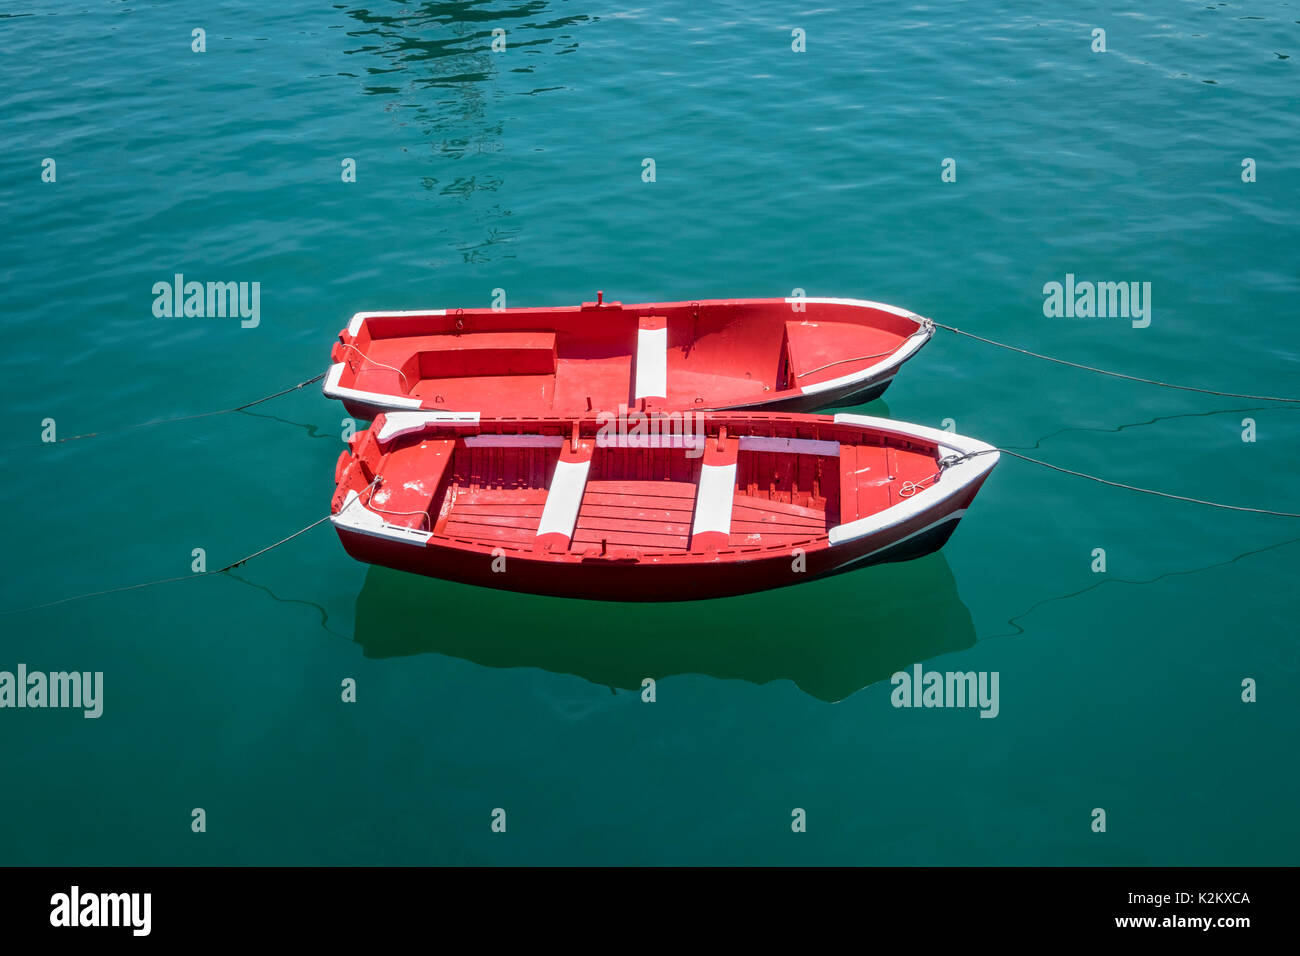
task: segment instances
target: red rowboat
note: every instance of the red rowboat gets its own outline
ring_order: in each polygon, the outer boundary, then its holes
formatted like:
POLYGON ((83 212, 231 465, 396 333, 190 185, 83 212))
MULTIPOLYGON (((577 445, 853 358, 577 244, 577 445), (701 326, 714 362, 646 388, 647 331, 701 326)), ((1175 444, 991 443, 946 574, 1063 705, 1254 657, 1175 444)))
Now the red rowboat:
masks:
POLYGON ((351 415, 367 420, 386 410, 475 410, 485 415, 580 416, 625 404, 646 410, 755 408, 808 411, 834 404, 866 401, 881 395, 903 362, 922 347, 934 331, 930 321, 892 305, 850 299, 793 298, 713 300, 625 305, 601 300, 572 307, 357 313, 339 336, 323 388, 327 397, 342 399, 351 415))
POLYGON ((358 560, 477 585, 562 596, 616 600, 678 600, 724 596, 787 585, 854 567, 915 557, 942 547, 999 457, 984 443, 930 428, 849 414, 830 416, 749 412, 646 415, 634 411, 625 416, 485 418, 475 413, 411 412, 381 414, 338 460, 331 518, 347 551, 358 560))

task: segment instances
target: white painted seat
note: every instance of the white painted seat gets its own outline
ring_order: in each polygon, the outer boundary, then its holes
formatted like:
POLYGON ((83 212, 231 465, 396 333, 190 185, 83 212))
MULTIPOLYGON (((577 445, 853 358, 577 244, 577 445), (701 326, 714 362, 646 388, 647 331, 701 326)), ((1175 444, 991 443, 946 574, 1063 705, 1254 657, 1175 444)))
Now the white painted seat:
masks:
POLYGON ((708 439, 697 488, 692 524, 691 549, 703 549, 726 546, 730 538, 732 513, 735 501, 739 446, 739 440, 725 438, 725 429, 715 445, 714 439, 708 439))
POLYGON ((735 491, 736 463, 728 465, 702 465, 692 526, 692 536, 707 532, 719 532, 729 536, 735 491))
POLYGON ((536 535, 537 539, 552 535, 560 537, 548 539, 552 546, 566 543, 572 538, 584 493, 591 464, 591 446, 587 445, 577 452, 563 455, 557 463, 548 491, 536 535))
POLYGON ((635 399, 666 397, 667 357, 668 332, 666 318, 662 316, 647 316, 639 319, 635 368, 635 399))

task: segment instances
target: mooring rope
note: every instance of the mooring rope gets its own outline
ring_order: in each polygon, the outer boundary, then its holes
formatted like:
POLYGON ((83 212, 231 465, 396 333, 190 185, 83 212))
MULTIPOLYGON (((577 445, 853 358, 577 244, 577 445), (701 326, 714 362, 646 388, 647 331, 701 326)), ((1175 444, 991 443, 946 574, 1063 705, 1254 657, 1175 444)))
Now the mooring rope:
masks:
POLYGON ((899 350, 896 348, 886 351, 870 355, 841 359, 830 362, 818 367, 797 373, 796 378, 804 377, 837 365, 845 364, 851 362, 859 362, 894 354, 899 350))
POLYGON ((941 467, 945 468, 964 460, 996 452, 1002 453, 1055 471, 1114 487, 1141 493, 1220 509, 1254 513, 1291 518, 1300 518, 1300 513, 1295 513, 1221 503, 1187 496, 1183 496, 1119 482, 1082 472, 1069 469, 1027 456, 1005 448, 998 447, 959 456, 952 456, 941 461, 941 467))
POLYGON ((420 516, 424 519, 422 526, 428 524, 430 517, 427 511, 399 511, 386 509, 374 503, 374 497, 383 482, 383 476, 376 476, 365 491, 369 491, 369 498, 363 505, 359 494, 353 503, 359 504, 364 509, 384 514, 400 516, 420 516))
POLYGON ((1150 379, 1068 361, 986 338, 958 328, 930 320, 937 327, 1004 349, 1054 363, 1113 377, 1166 388, 1239 399, 1285 403, 1300 403, 1300 398, 1252 395, 1177 384, 1150 379))
POLYGON ((327 374, 323 372, 314 377, 264 397, 234 407, 165 419, 143 422, 102 431, 87 433, 56 439, 55 443, 67 442, 146 427, 192 420, 237 412, 248 409, 320 381, 327 374))
POLYGON ((343 343, 345 348, 351 349, 372 365, 394 371, 400 376, 408 392, 412 389, 406 376, 400 369, 393 366, 378 362, 369 357, 354 345, 347 343, 343 343))
POLYGON ((328 520, 331 516, 327 515, 274 543, 220 568, 162 579, 97 591, 79 594, 40 604, 0 612, 0 614, 13 614, 42 609, 77 601, 87 598, 135 590, 186 580, 196 579, 233 570, 253 559, 274 549, 303 534, 328 520))

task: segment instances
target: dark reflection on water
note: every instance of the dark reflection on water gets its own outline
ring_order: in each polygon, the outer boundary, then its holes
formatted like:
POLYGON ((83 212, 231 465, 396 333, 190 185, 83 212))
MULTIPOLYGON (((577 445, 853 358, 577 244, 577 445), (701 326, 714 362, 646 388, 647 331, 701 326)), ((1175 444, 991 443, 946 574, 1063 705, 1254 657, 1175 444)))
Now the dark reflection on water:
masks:
POLYGON ((339 7, 355 24, 347 34, 359 44, 346 53, 374 60, 364 67, 364 93, 386 98, 385 110, 393 114, 399 126, 413 125, 430 147, 429 168, 417 179, 426 196, 452 213, 444 232, 464 263, 514 257, 506 250, 519 231, 510 225, 511 210, 499 198, 504 182, 498 170, 485 170, 479 160, 505 150, 506 131, 499 103, 503 96, 540 94, 565 88, 552 82, 515 90, 517 83, 501 83, 501 73, 530 74, 543 72, 548 56, 572 52, 578 45, 571 28, 594 19, 585 15, 548 17, 549 3, 542 0, 502 5, 480 0, 417 3, 377 2, 370 6, 339 7), (492 52, 493 29, 505 29, 505 52, 492 52), (448 160, 469 162, 469 168, 448 168, 448 160))
POLYGON ((974 646, 975 632, 970 613, 960 599, 951 570, 940 552, 912 561, 863 569, 830 579, 742 597, 687 604, 628 605, 538 597, 439 581, 375 566, 369 569, 356 605, 355 637, 367 657, 383 658, 436 652, 491 667, 531 667, 579 676, 610 688, 640 690, 642 679, 694 673, 761 684, 786 678, 815 698, 834 703, 914 663, 974 646))
MULTIPOLYGON (((786 678, 815 698, 837 702, 909 665, 973 646, 977 640, 971 615, 958 596, 956 582, 941 551, 916 560, 849 571, 831 578, 740 597, 678 604, 622 604, 549 598, 440 581, 376 566, 370 568, 356 604, 355 639, 367 657, 384 658, 435 652, 492 667, 531 667, 575 675, 606 687, 640 691, 642 679, 693 673, 760 684, 786 678)), ((877 400, 854 409, 858 413, 889 417, 887 403, 877 400)))

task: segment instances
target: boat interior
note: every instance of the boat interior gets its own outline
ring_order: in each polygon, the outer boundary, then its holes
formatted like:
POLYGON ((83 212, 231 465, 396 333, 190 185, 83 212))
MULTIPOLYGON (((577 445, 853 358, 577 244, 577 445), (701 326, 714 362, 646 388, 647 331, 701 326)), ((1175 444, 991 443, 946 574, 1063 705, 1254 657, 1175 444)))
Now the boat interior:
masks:
POLYGON ((831 527, 879 512, 933 481, 937 471, 935 446, 856 432, 853 444, 818 437, 728 436, 724 426, 703 439, 704 448, 601 446, 590 432, 576 439, 558 434, 484 434, 456 437, 403 436, 389 443, 381 456, 372 446, 352 484, 363 504, 391 524, 493 547, 599 555, 689 552, 710 549, 788 547, 823 537, 831 527))
POLYGON ((834 379, 873 365, 897 349, 917 328, 912 321, 882 310, 832 304, 808 304, 798 313, 782 299, 740 303, 685 303, 622 308, 616 303, 546 310, 466 310, 448 315, 372 316, 365 320, 354 342, 342 342, 335 347, 336 360, 348 363, 341 385, 359 390, 414 397, 433 405, 508 414, 522 408, 569 415, 626 405, 655 407, 760 403, 781 392, 834 379))

